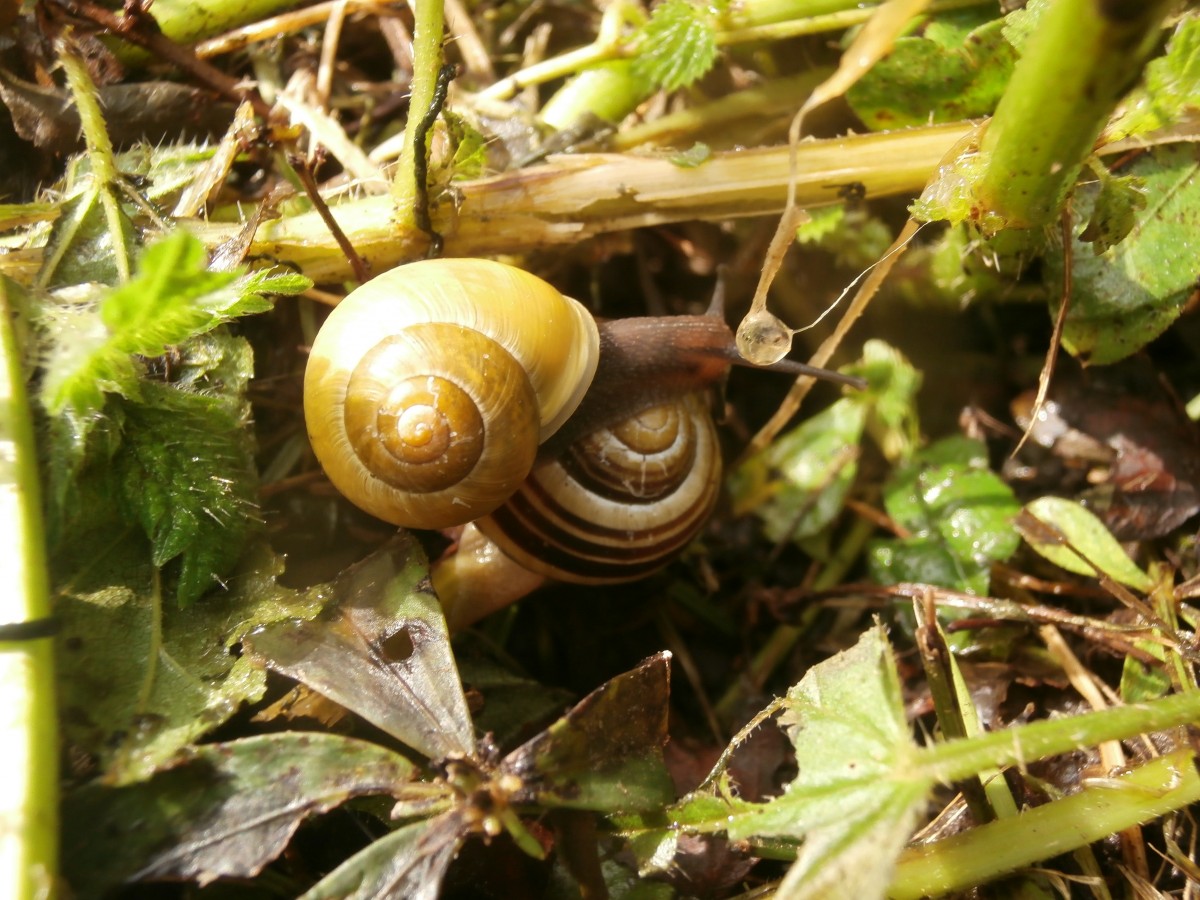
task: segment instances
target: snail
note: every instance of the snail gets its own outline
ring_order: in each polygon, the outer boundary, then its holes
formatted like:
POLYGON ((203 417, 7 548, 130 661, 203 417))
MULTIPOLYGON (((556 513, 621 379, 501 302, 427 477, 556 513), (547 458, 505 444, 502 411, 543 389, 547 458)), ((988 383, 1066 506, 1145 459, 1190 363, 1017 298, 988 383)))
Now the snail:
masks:
MULTIPOLYGON (((702 527, 717 500, 722 466, 708 392, 739 359, 730 330, 720 315, 638 318, 597 323, 583 306, 522 269, 482 259, 435 259, 404 265, 374 278, 350 293, 331 313, 315 339, 305 376, 304 409, 313 450, 335 487, 363 510, 398 526, 432 529, 475 523, 478 559, 500 553, 537 575, 584 584, 634 580, 666 564, 702 527)), ((816 374, 845 382, 853 379, 816 369, 816 374)), ((814 371, 791 363, 788 371, 814 371)))

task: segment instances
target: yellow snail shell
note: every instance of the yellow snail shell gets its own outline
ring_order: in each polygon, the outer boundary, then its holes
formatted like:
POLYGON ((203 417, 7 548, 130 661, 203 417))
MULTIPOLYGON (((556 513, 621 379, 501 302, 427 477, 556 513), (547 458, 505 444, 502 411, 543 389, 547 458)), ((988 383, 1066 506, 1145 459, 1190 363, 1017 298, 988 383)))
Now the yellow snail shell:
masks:
POLYGON ((304 409, 313 450, 334 485, 360 508, 393 524, 418 528, 441 528, 469 522, 497 508, 524 481, 535 461, 538 445, 556 431, 577 407, 595 374, 599 350, 598 328, 586 309, 535 276, 504 264, 479 259, 440 259, 408 264, 376 277, 349 294, 331 313, 315 339, 305 376, 304 409))

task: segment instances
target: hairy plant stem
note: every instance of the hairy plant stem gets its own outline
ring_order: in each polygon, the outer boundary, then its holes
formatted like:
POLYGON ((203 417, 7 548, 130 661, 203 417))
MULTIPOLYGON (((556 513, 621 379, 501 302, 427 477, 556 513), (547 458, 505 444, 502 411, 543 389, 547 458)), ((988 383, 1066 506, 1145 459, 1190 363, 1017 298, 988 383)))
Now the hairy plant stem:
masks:
POLYGON ((0 821, 5 822, 5 836, 0 842, 0 896, 24 900, 52 895, 55 883, 58 851, 58 746, 50 601, 36 449, 15 327, 12 288, 0 279, 0 535, 0 663, 0 746, 5 747, 6 773, 0 781, 0 821))
POLYGON ((1044 227, 1055 220, 1113 109, 1135 82, 1158 40, 1164 19, 1174 4, 1171 0, 1114 3, 1097 0, 1058 0, 1050 4, 1029 40, 980 145, 980 152, 987 165, 975 189, 977 198, 999 227, 1028 229, 1044 227))

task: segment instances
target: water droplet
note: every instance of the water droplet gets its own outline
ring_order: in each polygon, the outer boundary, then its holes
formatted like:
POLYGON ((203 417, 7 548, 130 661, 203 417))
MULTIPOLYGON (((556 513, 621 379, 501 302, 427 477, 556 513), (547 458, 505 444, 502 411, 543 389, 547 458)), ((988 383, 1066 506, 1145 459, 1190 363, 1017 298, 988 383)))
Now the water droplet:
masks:
POLYGON ((764 310, 747 314, 739 325, 736 336, 736 342, 740 353, 749 361, 757 365, 769 365, 782 359, 791 350, 792 332, 779 318, 764 310))

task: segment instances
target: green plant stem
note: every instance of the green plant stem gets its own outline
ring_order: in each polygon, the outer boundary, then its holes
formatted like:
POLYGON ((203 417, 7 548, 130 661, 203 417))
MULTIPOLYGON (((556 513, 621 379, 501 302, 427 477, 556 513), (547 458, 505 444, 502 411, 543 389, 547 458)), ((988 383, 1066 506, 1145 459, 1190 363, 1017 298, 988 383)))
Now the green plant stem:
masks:
MULTIPOLYGON (((151 15, 164 36, 176 43, 189 44, 265 18, 301 5, 300 0, 155 0, 149 10, 138 15, 151 15)), ((152 58, 149 53, 124 41, 114 40, 112 44, 119 59, 127 65, 144 64, 152 58)))
POLYGON ((1028 761, 1143 733, 1149 733, 1200 720, 1200 691, 1190 691, 1147 703, 1112 708, 1062 719, 1039 721, 962 740, 938 744, 922 749, 917 765, 931 772, 938 781, 953 782, 991 766, 1022 764, 1028 761))
MULTIPOLYGON (((756 654, 744 673, 724 693, 714 708, 719 721, 728 722, 740 707, 748 689, 759 690, 771 674, 788 655, 807 630, 807 626, 820 610, 814 606, 803 614, 804 626, 780 625, 771 635, 756 654)), ((856 517, 846 537, 839 544, 838 551, 814 581, 813 590, 818 591, 838 585, 860 554, 864 545, 874 531, 874 523, 856 517)))
POLYGON ((1049 5, 1029 41, 981 142, 980 152, 986 166, 975 189, 976 197, 1004 228, 1039 228, 1055 221, 1099 134, 1119 100, 1131 88, 1157 42, 1164 18, 1174 4, 1168 0, 1148 0, 1139 8, 1130 3, 1106 4, 1099 0, 1057 0, 1049 5), (1106 5, 1126 10, 1124 20, 1104 14, 1106 5))
MULTIPOLYGON (((457 182, 454 217, 435 218, 435 227, 445 235, 445 253, 452 256, 483 256, 562 244, 575 245, 597 234, 694 219, 719 220, 781 211, 788 184, 788 151, 785 146, 714 154, 703 165, 690 169, 678 167, 668 159, 616 154, 580 154, 475 181, 457 182)), ((839 203, 846 184, 862 184, 868 198, 920 191, 943 156, 973 126, 957 123, 895 132, 807 142, 798 147, 799 171, 797 201, 806 207, 839 203)), ((305 275, 322 282, 351 276, 348 263, 315 212, 263 222, 247 252, 297 266, 305 275)), ((428 240, 418 232, 396 228, 389 218, 391 197, 364 197, 332 206, 332 212, 350 241, 378 272, 422 254, 428 240)), ((237 234, 238 225, 195 222, 191 229, 212 247, 237 234)))
POLYGON ((0 841, 0 896, 22 899, 51 896, 57 872, 58 809, 57 757, 58 753, 52 637, 37 628, 50 622, 50 601, 36 449, 16 335, 11 288, 0 279, 0 535, 0 625, 25 627, 26 635, 10 640, 0 639, 0 746, 4 748, 6 772, 0 783, 0 821, 4 821, 4 837, 0 841))
POLYGON ((1200 778, 1191 753, 1182 751, 1153 760, 1126 774, 1084 788, 1079 793, 934 843, 911 848, 901 856, 887 896, 896 900, 906 900, 964 890, 1031 864, 1081 847, 1132 826, 1146 822, 1200 800, 1200 778))
POLYGON ((432 105, 439 71, 442 64, 442 39, 444 23, 444 10, 441 0, 423 0, 415 5, 412 89, 407 122, 408 126, 406 138, 392 188, 392 198, 395 204, 394 221, 401 229, 415 230, 417 225, 416 212, 418 200, 426 189, 426 185, 418 182, 418 153, 424 161, 428 151, 427 141, 418 147, 413 139, 413 126, 425 116, 432 105))
POLYGON ((67 82, 79 114, 82 128, 113 248, 112 255, 121 282, 130 279, 132 268, 132 249, 126 240, 126 229, 116 190, 121 178, 116 165, 114 151, 100 106, 96 87, 89 75, 85 64, 69 48, 66 39, 57 42, 57 54, 66 74, 67 82))
MULTIPOLYGON (((821 12, 804 10, 803 14, 783 7, 813 7, 819 4, 804 4, 791 0, 791 3, 767 4, 741 4, 716 36, 718 47, 750 42, 780 40, 805 35, 844 30, 866 23, 877 10, 878 6, 862 6, 856 3, 839 2, 820 4, 821 12)), ((936 0, 928 7, 927 14, 993 4, 995 0, 936 0)))
POLYGON ((679 147, 682 142, 703 134, 721 131, 728 135, 739 121, 751 119, 760 120, 774 116, 791 115, 800 101, 832 73, 830 68, 819 68, 801 74, 772 80, 756 87, 743 89, 707 103, 664 115, 653 120, 625 127, 613 135, 607 144, 612 150, 621 151, 647 144, 674 144, 679 147))

